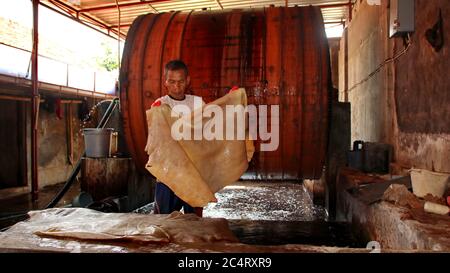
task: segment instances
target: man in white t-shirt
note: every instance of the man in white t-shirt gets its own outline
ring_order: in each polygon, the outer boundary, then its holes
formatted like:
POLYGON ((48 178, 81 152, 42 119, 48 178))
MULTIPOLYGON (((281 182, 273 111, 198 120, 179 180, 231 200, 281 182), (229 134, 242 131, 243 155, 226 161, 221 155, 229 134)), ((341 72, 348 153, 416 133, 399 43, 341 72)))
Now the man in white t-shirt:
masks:
MULTIPOLYGON (((158 106, 162 104, 168 104, 172 109, 177 105, 186 105, 192 110, 202 106, 205 103, 201 97, 193 95, 185 94, 185 92, 190 82, 190 78, 188 74, 188 69, 185 63, 180 60, 172 60, 165 65, 165 82, 164 84, 169 94, 155 100, 151 107, 158 106)), ((192 207, 181 199, 168 187, 164 183, 157 181, 155 188, 155 214, 169 214, 174 211, 178 211, 183 207, 184 213, 195 213, 201 217, 202 215, 203 208, 194 208, 192 207)))

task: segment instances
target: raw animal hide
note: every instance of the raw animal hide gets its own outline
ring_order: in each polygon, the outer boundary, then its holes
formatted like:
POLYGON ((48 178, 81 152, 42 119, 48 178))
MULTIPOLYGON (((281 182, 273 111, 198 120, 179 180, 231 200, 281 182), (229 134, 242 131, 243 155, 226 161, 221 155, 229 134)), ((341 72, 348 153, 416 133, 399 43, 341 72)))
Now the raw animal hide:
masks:
POLYGON ((224 114, 228 106, 241 106, 241 114, 245 114, 243 109, 248 104, 245 90, 241 88, 233 91, 222 97, 180 118, 171 116, 171 108, 164 104, 147 110, 148 132, 148 139, 146 148, 149 158, 146 168, 159 180, 173 190, 176 195, 193 207, 204 207, 210 202, 216 202, 215 193, 224 187, 237 181, 248 168, 248 163, 253 155, 254 150, 253 141, 249 138, 248 127, 248 118, 244 124, 244 128, 237 126, 237 115, 205 115, 204 113, 213 107, 222 109, 224 114), (223 123, 223 140, 217 139, 207 140, 203 137, 200 141, 194 139, 194 134, 204 132, 205 128, 212 131, 212 126, 223 123), (191 132, 192 140, 176 140, 172 137, 171 129, 175 122, 182 122, 191 132), (231 119, 233 119, 235 126, 231 127, 236 140, 226 140, 226 130, 230 129, 231 119), (239 140, 236 136, 241 128, 245 131, 245 136, 239 140))

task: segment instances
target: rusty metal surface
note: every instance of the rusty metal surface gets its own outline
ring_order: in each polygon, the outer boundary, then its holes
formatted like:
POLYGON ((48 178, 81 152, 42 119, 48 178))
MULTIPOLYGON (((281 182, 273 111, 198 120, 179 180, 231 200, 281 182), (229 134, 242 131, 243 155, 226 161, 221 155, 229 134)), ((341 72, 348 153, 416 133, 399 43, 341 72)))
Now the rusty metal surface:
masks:
POLYGON ((256 152, 247 174, 253 179, 288 179, 319 178, 324 164, 328 130, 329 88, 331 82, 328 47, 320 9, 313 7, 293 7, 206 12, 148 14, 138 18, 132 25, 126 41, 121 70, 121 94, 122 110, 128 147, 138 167, 142 170, 147 159, 144 149, 147 135, 145 113, 155 99, 166 94, 163 84, 163 66, 169 60, 179 58, 186 62, 190 70, 191 87, 188 93, 202 96, 205 101, 209 102, 223 95, 235 84, 246 88, 249 104, 262 105, 280 105, 280 147, 274 152, 259 152, 259 141, 256 142, 256 152))
POLYGON ((81 186, 81 190, 90 194, 95 201, 99 201, 105 198, 115 196, 123 196, 128 194, 128 178, 130 171, 130 164, 131 160, 127 158, 83 158, 82 161, 81 186))

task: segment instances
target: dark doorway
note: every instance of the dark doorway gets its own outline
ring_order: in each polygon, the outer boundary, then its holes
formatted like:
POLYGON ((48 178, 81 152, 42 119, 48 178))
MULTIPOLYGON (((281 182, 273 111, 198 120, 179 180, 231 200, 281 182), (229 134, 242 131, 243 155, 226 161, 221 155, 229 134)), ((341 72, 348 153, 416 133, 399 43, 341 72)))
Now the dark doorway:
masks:
POLYGON ((27 186, 27 181, 26 144, 26 108, 27 102, 0 99, 0 189, 27 186))

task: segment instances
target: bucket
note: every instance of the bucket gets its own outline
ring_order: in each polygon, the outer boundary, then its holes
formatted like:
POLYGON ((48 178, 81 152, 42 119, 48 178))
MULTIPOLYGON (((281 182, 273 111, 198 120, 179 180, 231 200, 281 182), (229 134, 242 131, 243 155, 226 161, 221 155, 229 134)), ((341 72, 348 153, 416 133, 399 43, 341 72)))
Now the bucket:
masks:
POLYGON ((100 158, 105 157, 110 157, 110 147, 111 135, 114 129, 110 128, 103 128, 105 129, 97 128, 84 128, 83 131, 85 146, 86 157, 100 158))
POLYGON ((411 181, 414 194, 419 197, 423 197, 428 194, 431 194, 439 198, 443 196, 447 188, 447 185, 449 180, 450 174, 444 173, 439 173, 426 170, 422 169, 411 169, 410 171, 411 177, 411 181))
POLYGON ((80 194, 73 199, 72 203, 72 207, 87 207, 94 202, 92 196, 89 194, 85 192, 81 192, 80 194))
POLYGON ((385 174, 389 173, 390 169, 391 153, 391 146, 388 144, 373 142, 364 142, 364 151, 363 153, 364 171, 368 173, 374 173, 385 174))
POLYGON ((364 142, 360 140, 356 141, 354 141, 353 146, 353 150, 347 152, 347 158, 348 166, 351 168, 357 169, 361 171, 363 171, 364 166, 363 163, 363 154, 364 142))

